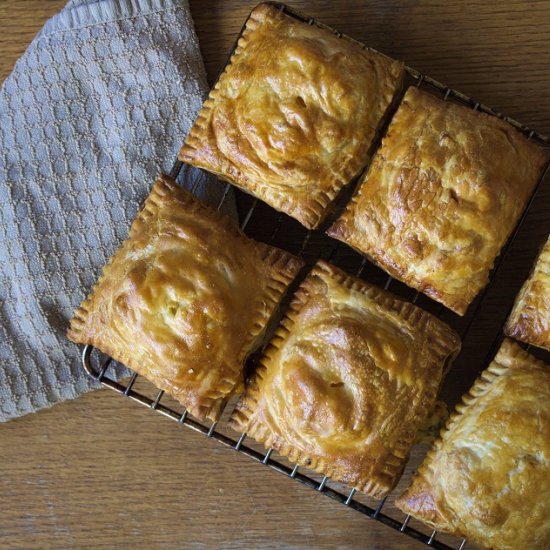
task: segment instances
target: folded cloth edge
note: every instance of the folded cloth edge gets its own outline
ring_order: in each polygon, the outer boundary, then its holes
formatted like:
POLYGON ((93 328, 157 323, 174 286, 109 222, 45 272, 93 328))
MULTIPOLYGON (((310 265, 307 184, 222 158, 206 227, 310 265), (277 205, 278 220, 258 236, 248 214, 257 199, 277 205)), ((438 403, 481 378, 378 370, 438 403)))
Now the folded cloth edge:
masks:
POLYGON ((142 16, 174 7, 184 7, 189 9, 188 0, 100 0, 93 3, 79 5, 74 7, 67 7, 47 21, 37 36, 37 39, 56 32, 73 30, 137 16, 142 16))

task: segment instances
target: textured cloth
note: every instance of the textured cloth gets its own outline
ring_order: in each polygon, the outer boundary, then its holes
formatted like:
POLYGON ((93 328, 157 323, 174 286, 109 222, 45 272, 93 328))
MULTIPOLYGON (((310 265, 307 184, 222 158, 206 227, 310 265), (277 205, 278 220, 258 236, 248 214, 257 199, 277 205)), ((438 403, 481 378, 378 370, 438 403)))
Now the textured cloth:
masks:
MULTIPOLYGON (((206 93, 205 74, 187 2, 172 0, 72 0, 61 13, 47 22, 5 82, 0 93, 0 420, 6 420, 81 394, 96 385, 81 368, 79 348, 67 340, 65 334, 71 314, 91 288, 105 262, 128 233, 129 225, 159 171, 168 171, 206 93)), ((186 186, 201 178, 199 196, 216 201, 223 187, 209 182, 195 170, 188 172, 186 186)))

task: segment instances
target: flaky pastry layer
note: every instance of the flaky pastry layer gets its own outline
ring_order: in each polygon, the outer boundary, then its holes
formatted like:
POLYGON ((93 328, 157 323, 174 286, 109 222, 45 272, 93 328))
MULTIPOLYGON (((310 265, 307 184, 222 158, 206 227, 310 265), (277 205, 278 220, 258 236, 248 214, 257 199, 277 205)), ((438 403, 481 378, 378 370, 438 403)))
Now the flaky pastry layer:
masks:
POLYGON ((505 326, 505 334, 519 340, 543 348, 550 349, 550 237, 549 237, 536 262, 529 277, 522 287, 515 301, 514 306, 505 326))
POLYGON ((355 195, 343 214, 329 230, 328 234, 347 243, 361 252, 393 276, 438 301, 462 316, 473 299, 486 284, 495 259, 518 221, 550 157, 550 152, 530 141, 509 124, 500 119, 436 97, 413 87, 408 89, 368 170, 355 195))
POLYGON ((288 16, 271 4, 260 4, 251 13, 230 62, 209 95, 193 126, 179 155, 181 160, 215 173, 298 220, 308 228, 317 227, 341 188, 357 175, 368 161, 368 152, 381 122, 397 91, 401 88, 404 72, 403 64, 366 49, 348 37, 340 37, 316 24, 309 25, 288 16))
POLYGON ((200 202, 166 176, 161 176, 155 184, 141 211, 132 224, 129 237, 111 259, 89 298, 76 310, 67 335, 75 343, 90 344, 131 368, 177 399, 196 417, 216 420, 230 395, 242 388, 244 360, 257 345, 271 316, 288 285, 303 265, 302 261, 283 251, 252 240, 243 235, 232 221, 200 202))
POLYGON ((324 261, 319 261, 297 291, 289 309, 231 417, 230 426, 244 432, 293 461, 357 488, 378 499, 393 488, 399 478, 418 430, 432 410, 444 372, 460 348, 460 339, 448 326, 423 310, 361 280, 349 276, 324 261))
POLYGON ((397 506, 405 512, 437 529, 462 537, 485 548, 518 550, 550 547, 550 425, 550 367, 530 355, 511 340, 505 340, 493 361, 465 396, 420 468, 411 485, 397 501, 397 506))

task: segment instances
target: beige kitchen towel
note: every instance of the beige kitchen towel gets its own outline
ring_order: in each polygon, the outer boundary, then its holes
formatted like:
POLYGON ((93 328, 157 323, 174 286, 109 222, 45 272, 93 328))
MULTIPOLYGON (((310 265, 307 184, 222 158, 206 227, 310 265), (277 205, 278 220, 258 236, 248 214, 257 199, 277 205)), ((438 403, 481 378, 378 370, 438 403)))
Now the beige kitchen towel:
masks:
MULTIPOLYGON (((187 1, 170 0, 72 0, 61 13, 49 20, 4 82, 0 94, 0 421, 13 418, 79 395, 96 385, 80 368, 79 348, 66 339, 65 332, 72 312, 92 286, 107 259, 126 236, 132 220, 159 171, 169 171, 207 91, 203 64, 187 1)), ((185 185, 199 184, 199 196, 218 202, 223 187, 195 171, 185 173, 185 185)))

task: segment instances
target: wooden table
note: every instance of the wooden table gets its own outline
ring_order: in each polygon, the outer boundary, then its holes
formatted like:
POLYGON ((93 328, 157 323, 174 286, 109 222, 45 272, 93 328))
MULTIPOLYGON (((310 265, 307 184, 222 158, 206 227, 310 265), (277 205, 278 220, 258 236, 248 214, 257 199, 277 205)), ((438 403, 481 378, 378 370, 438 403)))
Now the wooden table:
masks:
MULTIPOLYGON (((59 547, 106 548, 135 546, 142 548, 262 547, 421 548, 419 544, 262 467, 103 389, 77 400, 0 426, 0 495, 0 548, 40 548, 59 547)), ((453 2, 313 0, 292 2, 294 6, 358 39, 502 111, 550 136, 550 1, 453 2)), ((499 322, 495 313, 500 302, 509 304, 534 255, 537 246, 548 227, 549 193, 545 189, 508 257, 475 330, 479 341, 488 337, 484 325, 499 322)), ((210 80, 218 73, 253 1, 190 1, 210 80)), ((0 80, 8 76, 13 64, 46 19, 60 9, 66 0, 0 0, 0 80)), ((447 391, 456 394, 469 385, 473 371, 481 369, 475 340, 457 367, 456 386, 447 391)))

